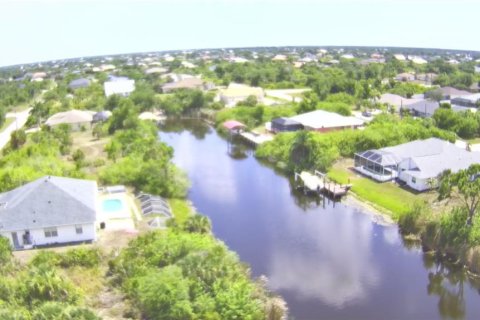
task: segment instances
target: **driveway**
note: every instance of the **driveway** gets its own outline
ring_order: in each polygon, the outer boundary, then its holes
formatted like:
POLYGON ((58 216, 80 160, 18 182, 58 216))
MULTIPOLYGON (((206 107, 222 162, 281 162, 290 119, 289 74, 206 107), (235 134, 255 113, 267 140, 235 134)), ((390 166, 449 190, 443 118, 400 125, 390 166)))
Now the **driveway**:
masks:
POLYGON ((12 132, 18 129, 20 129, 24 126, 28 119, 31 108, 28 109, 17 113, 9 113, 8 112, 7 117, 11 118, 15 118, 15 119, 5 130, 0 133, 0 149, 2 149, 7 145, 10 140, 12 132))

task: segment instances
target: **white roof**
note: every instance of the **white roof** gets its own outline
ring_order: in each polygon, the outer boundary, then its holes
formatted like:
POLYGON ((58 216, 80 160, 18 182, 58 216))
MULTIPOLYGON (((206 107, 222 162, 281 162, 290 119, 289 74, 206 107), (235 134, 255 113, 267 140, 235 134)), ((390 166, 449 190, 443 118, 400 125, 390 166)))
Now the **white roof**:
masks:
POLYGON ((49 126, 52 126, 60 124, 71 124, 80 123, 91 122, 93 118, 91 111, 73 110, 57 113, 52 116, 47 120, 45 124, 49 126))
POLYGON ((298 115, 290 118, 290 119, 298 122, 307 127, 315 129, 328 128, 346 127, 353 126, 360 126, 364 124, 364 121, 354 117, 348 116, 350 117, 343 116, 339 114, 325 111, 323 110, 316 110, 314 111, 298 115))
POLYGON ((133 80, 125 80, 121 81, 108 81, 104 83, 104 86, 105 94, 107 97, 114 94, 128 94, 134 91, 135 87, 135 81, 133 80))

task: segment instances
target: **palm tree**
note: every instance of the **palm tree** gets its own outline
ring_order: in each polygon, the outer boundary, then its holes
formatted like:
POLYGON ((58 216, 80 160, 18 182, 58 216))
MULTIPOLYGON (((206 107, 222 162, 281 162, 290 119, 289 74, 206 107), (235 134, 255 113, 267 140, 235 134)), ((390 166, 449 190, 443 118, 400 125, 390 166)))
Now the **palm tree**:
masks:
POLYGON ((190 216, 187 221, 186 221, 184 226, 185 230, 189 232, 200 233, 204 234, 206 233, 210 233, 211 231, 211 223, 209 218, 203 215, 199 214, 195 214, 191 216, 190 216))

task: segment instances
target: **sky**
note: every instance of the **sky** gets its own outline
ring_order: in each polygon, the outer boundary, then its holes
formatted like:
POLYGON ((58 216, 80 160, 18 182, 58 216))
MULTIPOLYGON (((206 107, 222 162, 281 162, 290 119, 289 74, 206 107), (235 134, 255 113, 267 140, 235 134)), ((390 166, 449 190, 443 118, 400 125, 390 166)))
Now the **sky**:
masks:
POLYGON ((478 19, 480 0, 274 0, 82 0, 0 0, 0 66, 76 57, 154 51, 211 48, 269 46, 299 46, 303 45, 322 46, 334 45, 343 46, 388 46, 480 50, 478 19))

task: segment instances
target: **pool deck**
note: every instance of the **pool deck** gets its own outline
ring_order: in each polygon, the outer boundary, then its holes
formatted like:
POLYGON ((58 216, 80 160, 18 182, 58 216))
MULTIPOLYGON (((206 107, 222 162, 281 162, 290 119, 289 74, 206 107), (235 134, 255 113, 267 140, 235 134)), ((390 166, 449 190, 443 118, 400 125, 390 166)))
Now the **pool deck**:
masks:
POLYGON ((136 228, 134 220, 140 221, 142 218, 135 203, 133 202, 131 194, 127 193, 113 193, 115 194, 101 193, 99 194, 98 205, 99 208, 98 213, 98 222, 105 222, 106 230, 135 230, 136 228), (111 199, 119 199, 122 203, 122 210, 110 212, 103 211, 103 201, 111 199))

